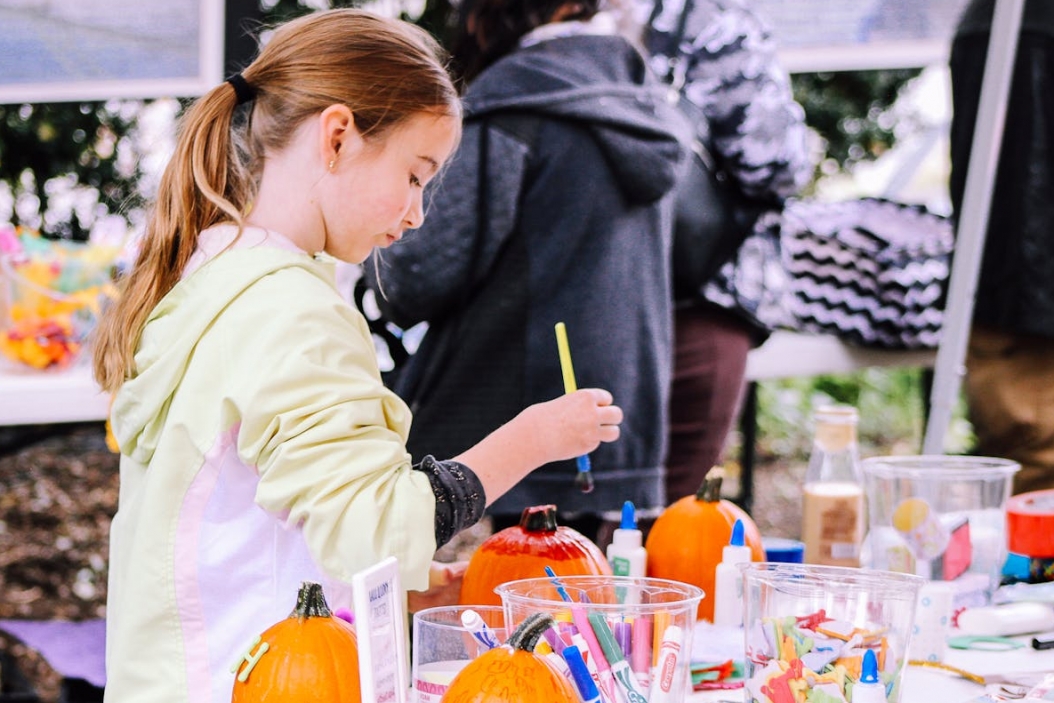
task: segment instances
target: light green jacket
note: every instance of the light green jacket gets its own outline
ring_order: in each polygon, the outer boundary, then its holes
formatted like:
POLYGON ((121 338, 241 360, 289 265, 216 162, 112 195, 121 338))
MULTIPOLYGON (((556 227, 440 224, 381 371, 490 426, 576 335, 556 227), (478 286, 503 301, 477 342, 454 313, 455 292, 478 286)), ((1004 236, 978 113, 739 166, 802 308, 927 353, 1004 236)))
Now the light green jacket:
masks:
POLYGON ((405 445, 410 422, 409 408, 382 385, 367 324, 334 288, 334 265, 278 248, 260 247, 225 251, 180 282, 149 315, 135 359, 138 373, 119 390, 112 411, 113 429, 122 449, 119 508, 113 523, 107 618, 107 701, 201 701, 229 702, 234 678, 229 670, 256 635, 291 612, 301 580, 322 580, 332 607, 350 605, 349 581, 354 573, 392 554, 400 560, 403 587, 424 590, 434 548, 435 499, 427 476, 413 469, 405 445))

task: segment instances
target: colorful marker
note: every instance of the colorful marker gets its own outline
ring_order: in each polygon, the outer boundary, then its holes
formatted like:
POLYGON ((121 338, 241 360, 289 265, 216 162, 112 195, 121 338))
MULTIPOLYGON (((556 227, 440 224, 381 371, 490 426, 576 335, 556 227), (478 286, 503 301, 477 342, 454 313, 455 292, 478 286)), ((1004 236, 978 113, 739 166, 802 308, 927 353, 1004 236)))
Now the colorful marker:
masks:
POLYGON ((658 653, 656 669, 653 675, 649 703, 671 703, 675 700, 673 690, 675 686, 682 641, 682 629, 675 625, 669 625, 663 632, 661 643, 658 653))
POLYGON ((497 647, 499 643, 493 633, 483 620, 479 613, 473 610, 464 610, 461 615, 461 620, 464 627, 469 630, 474 639, 483 647, 488 650, 497 647))
POLYGON ((638 615, 634 620, 631 626, 632 631, 631 638, 632 642, 630 660, 631 668, 635 673, 641 690, 646 692, 650 689, 651 679, 652 653, 652 620, 646 616, 638 615))
POLYGON ((639 688, 636 680, 603 613, 592 612, 587 615, 592 629, 602 649, 603 655, 610 667, 613 676, 621 688, 627 703, 648 703, 648 698, 639 688))
POLYGON ((613 703, 618 703, 615 680, 611 668, 606 659, 602 648, 595 634, 589 618, 583 608, 573 605, 571 609, 573 619, 581 637, 585 641, 590 657, 590 662, 594 665, 598 675, 600 688, 604 699, 613 703))
POLYGON ((571 672, 572 678, 583 703, 602 703, 599 691, 593 679, 590 674, 580 651, 576 645, 570 645, 563 650, 562 656, 571 672))

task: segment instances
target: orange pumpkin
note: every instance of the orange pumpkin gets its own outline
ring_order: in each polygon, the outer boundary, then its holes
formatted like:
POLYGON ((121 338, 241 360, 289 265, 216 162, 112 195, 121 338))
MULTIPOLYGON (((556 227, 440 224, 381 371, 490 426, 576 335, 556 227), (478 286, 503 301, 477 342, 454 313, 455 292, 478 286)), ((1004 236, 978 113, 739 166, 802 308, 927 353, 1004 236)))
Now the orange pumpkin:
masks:
POLYGON ((361 703, 357 640, 352 625, 333 616, 327 604, 320 583, 303 582, 298 593, 296 606, 290 616, 267 629, 256 639, 231 671, 236 674, 231 703, 305 703, 319 701, 334 703, 361 703))
POLYGON ((730 501, 721 499, 720 494, 724 471, 716 466, 707 475, 695 496, 686 496, 666 508, 656 520, 649 533, 645 545, 647 553, 647 576, 675 580, 698 586, 705 592, 697 611, 697 619, 713 620, 715 569, 722 559, 724 546, 728 545, 736 519, 743 521, 745 544, 751 548, 753 561, 765 561, 760 531, 746 512, 730 501))
POLYGON ((522 513, 519 525, 504 529, 487 538, 472 555, 463 579, 458 602, 468 605, 501 605, 501 600, 494 592, 494 588, 503 583, 517 579, 541 577, 545 575, 544 566, 551 566, 560 576, 581 575, 611 575, 611 566, 596 544, 572 528, 557 525, 555 505, 540 505, 526 508, 522 513))
POLYGON ((579 703, 579 696, 568 679, 543 657, 534 653, 534 649, 543 633, 554 624, 553 617, 544 613, 534 613, 522 622, 503 645, 487 651, 472 661, 454 677, 442 699, 442 703, 579 703))

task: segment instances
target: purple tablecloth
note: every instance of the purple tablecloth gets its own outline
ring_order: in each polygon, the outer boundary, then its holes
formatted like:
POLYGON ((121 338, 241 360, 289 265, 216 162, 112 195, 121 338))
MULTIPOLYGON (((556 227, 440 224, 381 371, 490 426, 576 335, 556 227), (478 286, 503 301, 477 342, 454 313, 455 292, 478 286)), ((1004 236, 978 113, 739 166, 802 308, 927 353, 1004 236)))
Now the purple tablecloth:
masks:
POLYGON ((10 634, 38 652, 58 674, 67 678, 81 678, 100 688, 105 686, 105 620, 99 619, 75 622, 71 621, 7 620, 0 619, 0 629, 10 634))

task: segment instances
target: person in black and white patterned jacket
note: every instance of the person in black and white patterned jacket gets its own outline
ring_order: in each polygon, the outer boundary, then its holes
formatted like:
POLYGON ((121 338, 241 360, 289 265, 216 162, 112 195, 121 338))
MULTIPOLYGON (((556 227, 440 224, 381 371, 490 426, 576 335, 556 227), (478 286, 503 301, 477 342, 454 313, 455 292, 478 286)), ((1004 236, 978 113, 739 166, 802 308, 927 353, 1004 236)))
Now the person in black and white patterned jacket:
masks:
POLYGON ((789 77, 776 58, 775 44, 766 25, 744 0, 611 0, 618 3, 622 25, 636 31, 655 73, 673 79, 708 119, 713 152, 746 194, 774 203, 772 211, 761 215, 754 232, 693 301, 678 301, 675 324, 676 356, 671 399, 670 435, 666 484, 669 503, 695 492, 707 470, 721 459, 726 436, 736 418, 743 391, 747 352, 786 320, 782 296, 786 285, 775 238, 761 236, 778 221, 780 203, 799 192, 811 180, 814 170, 803 108, 793 100, 789 77), (687 10, 682 40, 677 42, 680 17, 687 10))

